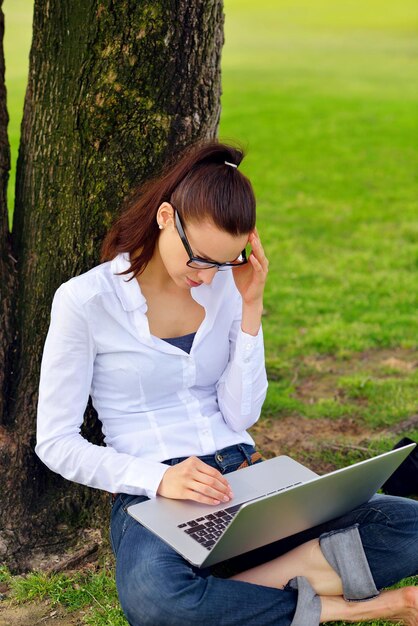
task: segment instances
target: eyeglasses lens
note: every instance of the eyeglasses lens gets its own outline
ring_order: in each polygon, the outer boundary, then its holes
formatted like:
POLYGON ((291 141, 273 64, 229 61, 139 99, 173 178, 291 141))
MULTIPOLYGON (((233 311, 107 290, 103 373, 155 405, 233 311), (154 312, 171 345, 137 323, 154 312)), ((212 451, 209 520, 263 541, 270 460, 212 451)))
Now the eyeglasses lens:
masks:
POLYGON ((186 264, 190 267, 197 269, 208 269, 212 268, 217 267, 219 271, 228 270, 235 266, 239 266, 244 264, 247 262, 244 258, 242 254, 236 259, 235 262, 223 265, 218 265, 196 259, 191 260, 186 264))

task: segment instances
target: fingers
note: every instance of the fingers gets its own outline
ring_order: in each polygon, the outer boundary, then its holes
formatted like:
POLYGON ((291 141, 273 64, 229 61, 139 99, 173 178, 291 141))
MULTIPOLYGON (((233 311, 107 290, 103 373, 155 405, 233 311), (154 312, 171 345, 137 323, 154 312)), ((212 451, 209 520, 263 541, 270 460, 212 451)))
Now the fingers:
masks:
POLYGON ((191 495, 189 496, 191 499, 210 504, 220 504, 221 502, 226 503, 230 501, 231 497, 223 492, 218 490, 216 486, 211 486, 197 480, 190 483, 190 489, 191 495))
POLYGON ((258 234, 256 227, 250 235, 249 240, 252 247, 252 251, 249 258, 255 270, 261 272, 261 271, 267 273, 268 271, 269 262, 266 256, 258 234))
POLYGON ((228 502, 233 496, 228 482, 219 471, 205 463, 196 457, 192 457, 188 460, 190 465, 190 481, 187 487, 191 490, 189 497, 196 501, 211 504, 218 504, 221 502, 228 502))
POLYGON ((203 467, 199 467, 197 476, 193 485, 192 489, 219 502, 228 502, 233 496, 230 486, 221 473, 202 462, 203 467), (206 469, 212 470, 209 473, 206 469))
POLYGON ((219 504, 222 502, 228 502, 233 496, 228 482, 219 471, 206 464, 200 459, 196 457, 191 457, 176 465, 169 468, 164 475, 157 491, 161 495, 171 498, 188 499, 208 504, 219 504))
POLYGON ((204 495, 199 492, 191 489, 185 491, 184 499, 188 499, 192 501, 215 506, 218 505, 222 502, 221 501, 204 495))
POLYGON ((251 252, 248 258, 248 263, 239 267, 233 268, 233 277, 238 290, 245 304, 250 305, 254 304, 259 308, 260 301, 262 303, 263 294, 267 278, 269 263, 264 251, 257 229, 255 228, 249 235, 248 241, 251 246, 251 252))
POLYGON ((251 263, 253 267, 256 272, 262 272, 263 270, 263 268, 261 264, 257 259, 254 254, 251 254, 249 258, 249 260, 251 263))

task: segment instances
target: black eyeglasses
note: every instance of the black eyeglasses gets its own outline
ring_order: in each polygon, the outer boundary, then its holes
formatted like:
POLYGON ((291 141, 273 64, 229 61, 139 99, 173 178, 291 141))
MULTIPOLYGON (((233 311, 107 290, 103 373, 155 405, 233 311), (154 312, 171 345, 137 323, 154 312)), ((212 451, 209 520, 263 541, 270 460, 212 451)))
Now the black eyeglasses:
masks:
POLYGON ((177 210, 171 202, 174 210, 176 227, 181 240, 186 250, 189 257, 187 264, 189 267, 197 269, 208 269, 216 267, 220 271, 226 270, 237 266, 244 265, 248 262, 245 249, 244 249, 236 260, 232 262, 219 263, 193 255, 193 252, 185 234, 184 228, 179 214, 177 210))

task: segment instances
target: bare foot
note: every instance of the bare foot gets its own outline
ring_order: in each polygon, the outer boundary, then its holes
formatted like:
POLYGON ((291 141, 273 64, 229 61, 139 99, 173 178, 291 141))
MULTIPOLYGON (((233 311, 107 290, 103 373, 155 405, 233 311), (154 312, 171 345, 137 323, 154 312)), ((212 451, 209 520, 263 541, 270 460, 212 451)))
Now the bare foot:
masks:
POLYGON ((341 597, 331 596, 325 597, 321 596, 321 623, 325 623, 329 621, 342 620, 351 622, 366 621, 377 618, 383 618, 393 622, 400 622, 407 626, 418 626, 418 587, 411 586, 399 589, 382 591, 377 597, 365 602, 347 602, 341 597))
POLYGON ((418 587, 414 587, 406 587, 399 590, 401 592, 404 605, 404 607, 400 609, 399 614, 393 617, 395 618, 392 621, 402 620, 405 626, 418 626, 418 587))

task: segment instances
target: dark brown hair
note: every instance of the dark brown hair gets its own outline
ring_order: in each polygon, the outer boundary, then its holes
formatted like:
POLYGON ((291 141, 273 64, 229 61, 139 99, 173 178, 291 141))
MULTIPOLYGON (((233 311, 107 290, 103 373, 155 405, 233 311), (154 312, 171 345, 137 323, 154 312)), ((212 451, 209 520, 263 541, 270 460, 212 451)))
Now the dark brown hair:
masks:
POLYGON ((101 257, 102 262, 113 259, 118 253, 140 251, 139 255, 131 261, 131 268, 121 274, 133 273, 133 278, 142 272, 152 257, 159 234, 156 216, 158 209, 163 202, 172 202, 184 222, 209 219, 221 229, 235 236, 248 233, 255 227, 255 197, 250 181, 239 169, 225 163, 225 161, 239 166, 244 156, 243 149, 212 140, 192 145, 171 160, 158 177, 148 181, 136 188, 123 204, 121 213, 109 231, 102 244, 101 257))

